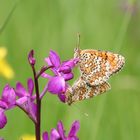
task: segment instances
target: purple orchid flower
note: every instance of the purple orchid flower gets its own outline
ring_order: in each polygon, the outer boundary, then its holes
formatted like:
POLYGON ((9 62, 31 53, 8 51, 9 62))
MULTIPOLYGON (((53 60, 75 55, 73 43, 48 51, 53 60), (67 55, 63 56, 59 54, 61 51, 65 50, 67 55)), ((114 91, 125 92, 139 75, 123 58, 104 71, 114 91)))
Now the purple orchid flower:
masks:
POLYGON ((18 97, 18 100, 16 100, 16 105, 25 110, 31 118, 35 121, 36 121, 36 104, 34 102, 35 98, 36 100, 36 95, 33 95, 34 87, 34 83, 32 79, 30 77, 27 82, 28 90, 25 89, 23 85, 19 82, 17 82, 15 92, 18 97))
POLYGON ((16 100, 16 95, 14 89, 12 88, 7 84, 4 88, 2 94, 2 96, 0 100, 0 129, 4 127, 6 125, 7 121, 6 114, 5 116, 5 111, 11 109, 15 106, 16 100))
MULTIPOLYGON (((79 121, 75 121, 72 125, 70 130, 68 136, 65 136, 65 131, 63 125, 61 121, 59 121, 57 125, 57 129, 55 129, 55 128, 51 130, 50 139, 51 140, 60 140, 58 139, 65 140, 79 140, 79 139, 76 135, 80 127, 80 125, 79 121)), ((44 132, 42 138, 43 136, 43 140, 49 140, 49 137, 47 132, 44 132)))
POLYGON ((67 61, 65 61, 61 63, 60 58, 57 53, 51 50, 49 56, 50 57, 45 58, 45 60, 49 67, 50 66, 51 66, 51 70, 54 74, 54 76, 51 76, 45 73, 42 74, 42 77, 49 79, 48 84, 47 90, 53 94, 57 94, 61 101, 64 102, 65 102, 65 97, 64 93, 65 93, 68 86, 69 85, 65 82, 72 79, 73 77, 72 69, 74 68, 78 61, 77 57, 76 59, 71 59, 67 61))

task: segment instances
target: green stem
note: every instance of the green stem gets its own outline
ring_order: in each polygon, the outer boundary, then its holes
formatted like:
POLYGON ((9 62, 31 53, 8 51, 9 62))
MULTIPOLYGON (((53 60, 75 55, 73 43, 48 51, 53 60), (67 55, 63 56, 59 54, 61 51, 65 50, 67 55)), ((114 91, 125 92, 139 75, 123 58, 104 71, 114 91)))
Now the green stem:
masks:
POLYGON ((35 124, 35 128, 36 140, 40 140, 41 136, 41 101, 39 95, 39 87, 37 75, 35 69, 33 65, 32 68, 34 77, 35 87, 36 92, 36 96, 37 110, 37 122, 35 124))

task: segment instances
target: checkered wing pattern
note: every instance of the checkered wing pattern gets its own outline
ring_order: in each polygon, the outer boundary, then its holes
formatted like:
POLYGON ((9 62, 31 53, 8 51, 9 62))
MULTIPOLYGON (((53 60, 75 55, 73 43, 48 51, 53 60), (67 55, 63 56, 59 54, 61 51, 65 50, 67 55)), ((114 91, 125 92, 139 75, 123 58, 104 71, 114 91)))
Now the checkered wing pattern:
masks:
POLYGON ((101 94, 105 92, 110 89, 110 87, 109 83, 105 82, 103 84, 96 86, 90 86, 90 85, 86 83, 87 82, 81 79, 83 78, 79 78, 73 85, 73 86, 68 88, 66 94, 66 101, 70 106, 73 102, 80 101, 86 99, 88 99, 101 94))
POLYGON ((81 72, 81 76, 83 80, 87 83, 92 86, 95 86, 100 85, 108 81, 109 77, 113 74, 119 71, 123 66, 125 62, 125 61, 124 57, 118 54, 116 54, 109 52, 105 51, 89 50, 80 50, 79 53, 80 56, 78 56, 79 60, 79 67, 81 72))

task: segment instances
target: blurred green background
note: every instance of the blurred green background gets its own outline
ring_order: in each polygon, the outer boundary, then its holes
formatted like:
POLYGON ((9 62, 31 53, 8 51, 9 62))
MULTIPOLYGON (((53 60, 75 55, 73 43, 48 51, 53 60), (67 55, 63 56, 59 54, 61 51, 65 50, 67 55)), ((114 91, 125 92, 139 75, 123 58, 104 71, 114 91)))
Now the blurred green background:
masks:
MULTIPOLYGON (((67 132, 69 129, 72 122, 76 119, 80 121, 81 125, 79 133, 78 133, 80 140, 140 140, 140 10, 139 12, 140 1, 132 0, 105 0, 107 1, 99 0, 21 0, 12 15, 4 29, 0 34, 0 46, 5 46, 8 50, 7 60, 13 69, 14 69, 15 75, 14 79, 10 80, 5 79, 1 74, 0 77, 0 92, 7 82, 15 88, 16 81, 21 81, 26 86, 27 77, 32 77, 32 72, 27 60, 28 51, 34 48, 37 61, 37 68, 39 69, 44 63, 44 57, 47 57, 50 49, 57 51, 61 57, 62 60, 66 60, 73 57, 73 50, 75 46, 77 38, 76 36, 77 32, 81 32, 81 48, 85 49, 89 48, 94 49, 107 50, 122 54, 126 59, 126 63, 124 69, 118 74, 110 78, 109 82, 113 88, 107 93, 89 100, 78 102, 74 105, 68 106, 60 102, 57 97, 49 94, 45 96, 42 102, 42 130, 50 131, 50 129, 56 127, 57 121, 62 120, 67 132), (83 114, 88 113, 88 117, 83 114)), ((0 130, 0 136, 4 137, 7 140, 18 140, 21 135, 26 134, 34 134, 34 126, 30 120, 26 116, 23 112, 17 108, 6 112, 8 119, 8 123, 4 129, 0 130)), ((2 25, 16 1, 14 0, 0 0, 0 25, 2 25)), ((47 80, 40 80, 40 90, 42 90, 47 80)), ((79 73, 78 69, 75 69, 75 79, 77 78, 79 73)), ((71 84, 75 81, 73 80, 71 84)))

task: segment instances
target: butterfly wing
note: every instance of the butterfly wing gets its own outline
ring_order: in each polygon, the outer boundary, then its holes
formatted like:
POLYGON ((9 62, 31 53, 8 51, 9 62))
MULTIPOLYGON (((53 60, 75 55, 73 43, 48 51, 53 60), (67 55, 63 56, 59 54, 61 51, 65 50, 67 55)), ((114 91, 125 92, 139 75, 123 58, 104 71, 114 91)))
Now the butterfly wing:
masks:
POLYGON ((101 94, 105 92, 110 89, 110 87, 109 83, 105 82, 103 84, 96 86, 90 86, 83 80, 81 79, 83 78, 79 78, 73 85, 73 86, 68 88, 66 94, 66 101, 70 106, 73 102, 80 101, 86 99, 88 99, 101 94))
POLYGON ((117 72, 121 69, 122 69, 123 65, 124 65, 125 61, 124 57, 118 54, 116 54, 109 52, 105 51, 89 50, 82 50, 80 53, 80 58, 79 65, 81 73, 81 76, 83 79, 84 80, 92 86, 94 86, 102 84, 108 80, 111 75, 117 72))

